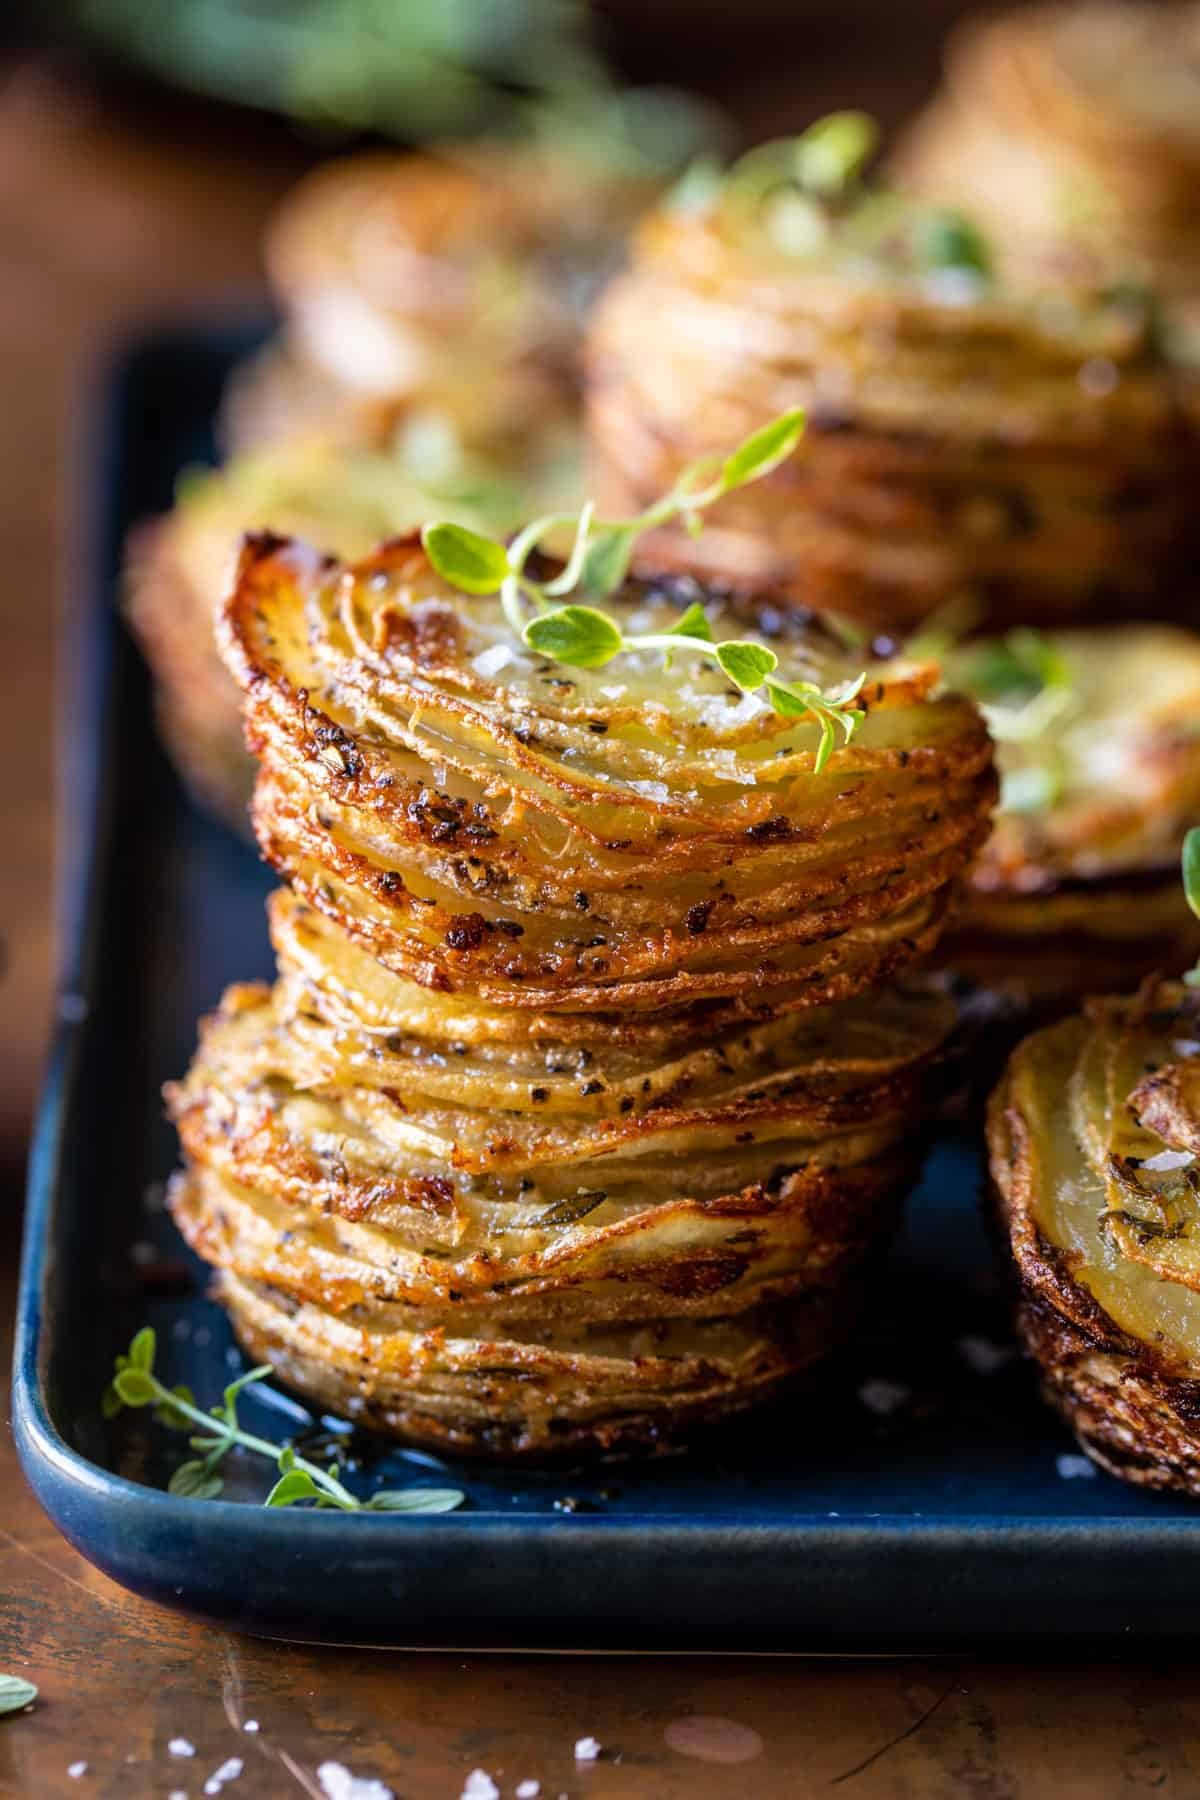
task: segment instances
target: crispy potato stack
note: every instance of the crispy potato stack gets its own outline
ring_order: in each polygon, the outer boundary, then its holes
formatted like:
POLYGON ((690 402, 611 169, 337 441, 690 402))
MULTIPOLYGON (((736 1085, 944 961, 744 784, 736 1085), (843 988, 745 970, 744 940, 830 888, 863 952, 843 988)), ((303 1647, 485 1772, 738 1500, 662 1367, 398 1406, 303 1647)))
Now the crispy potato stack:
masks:
POLYGON ((1135 625, 1049 634, 1036 649, 1058 679, 1032 691, 1023 685, 1030 671, 1005 641, 981 640, 964 645, 945 659, 949 678, 981 702, 997 737, 1002 799, 992 836, 972 872, 965 899, 941 948, 945 962, 1016 1010, 1045 1012, 1076 1004, 1085 994, 1134 987, 1146 974, 1190 960, 1200 951, 1200 933, 1177 876, 1184 833, 1200 814, 1200 636, 1174 627, 1135 625))
POLYGON ((1142 1485, 1200 1493, 1200 1433, 1196 1423, 1200 1387, 1200 1181, 1200 990, 1153 978, 1134 998, 1092 1000, 1083 1014, 1037 1033, 1019 1046, 990 1105, 989 1130, 992 1175, 1020 1278, 1019 1330, 1043 1371, 1045 1392, 1094 1459, 1112 1472, 1142 1485))
POLYGON ((472 447, 493 455, 519 451, 531 432, 575 415, 577 387, 576 356, 582 315, 599 284, 620 260, 625 232, 662 182, 621 172, 564 150, 491 146, 436 156, 379 152, 327 162, 301 181, 285 200, 267 234, 267 269, 285 321, 283 334, 234 381, 226 410, 226 437, 236 450, 304 436, 343 445, 384 445, 411 411, 437 409, 472 447))
POLYGON ((937 199, 964 205, 982 220, 1008 267, 1018 273, 1089 280, 1141 278, 1173 298, 1200 299, 1200 5, 1147 6, 1120 0, 1087 0, 1082 4, 1040 6, 969 21, 950 40, 944 89, 909 133, 897 157, 898 173, 908 185, 937 199))
POLYGON ((189 474, 170 513, 141 527, 130 540, 125 570, 126 612, 154 676, 159 731, 188 785, 200 801, 243 830, 255 772, 243 740, 239 694, 217 652, 214 635, 215 606, 226 590, 244 531, 265 527, 307 539, 338 555, 357 557, 390 534, 434 513, 483 530, 510 530, 532 511, 574 503, 581 482, 577 431, 569 429, 532 436, 504 466, 465 453, 437 419, 419 420, 386 452, 299 442, 237 457, 220 470, 189 474))
MULTIPOLYGON (((172 1201, 183 1234, 219 1271, 219 1292, 246 1347, 323 1405, 431 1446, 511 1456, 666 1446, 706 1420, 758 1401, 828 1351, 853 1321, 864 1261, 885 1236, 914 1159, 917 1121, 953 1013, 934 994, 878 987, 934 942, 955 880, 985 834, 994 781, 984 725, 969 701, 931 697, 932 668, 872 668, 861 731, 815 776, 816 723, 780 717, 686 655, 631 654, 595 671, 564 667, 519 648, 496 601, 449 592, 414 537, 343 568, 289 542, 249 539, 223 619, 223 652, 245 693, 248 737, 262 764, 253 815, 264 855, 288 880, 270 908, 280 975, 274 988, 231 989, 170 1103, 188 1158, 172 1201)), ((778 649, 786 675, 832 682, 852 671, 824 633, 800 626, 778 649)), ((678 615, 677 596, 641 585, 616 602, 648 632, 678 615)))
POLYGON ((803 451, 761 482, 722 501, 699 541, 674 528, 646 539, 643 566, 683 568, 902 633, 948 605, 970 604, 984 624, 1175 614, 1198 531, 1193 497, 1200 461, 1193 384, 1164 359, 1147 306, 1127 295, 1103 301, 1084 294, 1016 294, 969 266, 936 266, 966 251, 962 222, 868 190, 838 210, 797 193, 747 201, 736 171, 699 207, 659 210, 638 231, 631 270, 613 283, 595 314, 589 344, 588 426, 602 501, 609 511, 634 510, 666 488, 682 466, 732 440, 787 406, 805 406, 810 425, 803 451))

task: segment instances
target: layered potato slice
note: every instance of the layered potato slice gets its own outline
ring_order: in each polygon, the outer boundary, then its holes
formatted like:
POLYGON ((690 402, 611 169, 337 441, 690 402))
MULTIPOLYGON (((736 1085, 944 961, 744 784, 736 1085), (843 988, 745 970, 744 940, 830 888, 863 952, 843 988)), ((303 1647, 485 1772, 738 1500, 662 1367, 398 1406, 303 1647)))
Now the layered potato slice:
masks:
MULTIPOLYGON (((914 1128, 954 1014, 929 990, 889 991, 755 1025, 708 1020, 671 1039, 562 1041, 545 1021, 522 1043, 495 1041, 488 1010, 425 995, 392 975, 394 1030, 351 1023, 316 961, 303 972, 288 964, 277 988, 234 988, 204 1029, 196 1063, 168 1095, 189 1163, 171 1198, 184 1237, 220 1271, 218 1291, 248 1349, 325 1406, 428 1446, 516 1456, 669 1445, 694 1424, 755 1402, 833 1348, 854 1320, 862 1264, 887 1235, 918 1149, 914 1128)), ((281 940, 314 919, 295 899, 283 899, 281 940)))
POLYGON ((1177 616, 1197 530, 1192 495, 1200 462, 1194 377, 1169 358, 1148 299, 1135 293, 1005 287, 988 270, 988 251, 968 221, 868 188, 833 206, 781 185, 749 200, 737 170, 700 206, 661 207, 636 233, 631 269, 613 283, 594 315, 589 340, 588 427, 601 499, 609 511, 633 511, 666 488, 682 468, 793 405, 806 407, 810 426, 802 451, 767 478, 719 503, 699 540, 671 527, 646 539, 641 566, 681 568, 903 634, 945 607, 971 605, 982 624, 1067 623, 1084 616, 1177 616))
POLYGON ((1022 637, 968 642, 944 658, 949 678, 981 702, 996 736, 1002 796, 992 835, 972 870, 965 897, 941 949, 946 963, 1018 1010, 1053 1010, 1091 993, 1133 988, 1146 974, 1192 960, 1200 949, 1200 931, 1178 880, 1179 854, 1186 831, 1200 816, 1200 636, 1179 627, 1135 625, 1048 634, 1025 650, 1022 637), (1035 666, 1050 674, 1043 686, 1035 666))
POLYGON ((503 464, 467 453, 444 419, 434 414, 412 418, 386 450, 337 449, 303 441, 237 457, 219 470, 189 472, 170 513, 141 527, 130 541, 125 570, 126 612, 154 676, 160 732, 189 785, 201 801, 244 830, 255 769, 243 743, 239 695, 218 655, 214 632, 215 612, 227 588, 245 530, 267 528, 298 535, 342 556, 357 557, 390 534, 434 513, 483 530, 511 530, 530 510, 575 503, 581 479, 577 432, 570 428, 531 436, 503 464))
MULTIPOLYGON (((988 735, 973 702, 935 694, 934 664, 874 664, 856 703, 866 714, 856 737, 815 774, 818 728, 811 716, 785 719, 686 653, 668 674, 661 653, 641 650, 600 669, 565 668, 518 646, 495 598, 474 599, 446 590, 414 536, 352 566, 334 565, 295 543, 248 539, 221 623, 225 659, 245 693, 248 739, 262 766, 253 812, 261 850, 299 896, 386 969, 428 990, 469 994, 494 1006, 562 1012, 661 1010, 735 1000, 752 1009, 824 1005, 902 969, 933 943, 955 884, 984 836, 995 789, 988 735)), ((777 643, 783 676, 828 685, 855 675, 854 656, 817 628, 800 623, 777 643)), ((664 630, 680 611, 675 590, 635 584, 617 604, 631 630, 664 630)), ((711 602, 710 624, 725 623, 720 601, 711 602)))
POLYGON ((380 445, 413 409, 437 408, 472 448, 500 456, 520 447, 530 432, 574 415, 577 389, 576 353, 582 318, 599 284, 619 264, 627 229, 660 188, 664 171, 625 168, 567 147, 494 144, 446 148, 440 155, 373 152, 326 162, 301 181, 285 199, 266 235, 267 270, 285 321, 282 335, 233 381, 226 409, 226 440, 237 450, 300 437, 346 446, 380 445))
POLYGON ((1007 264, 1019 270, 1095 279, 1140 276, 1174 297, 1200 298, 1200 5, 1143 6, 1124 0, 1073 0, 1068 4, 1040 5, 968 21, 950 39, 944 88, 902 142, 896 161, 901 179, 926 194, 965 205, 983 219, 1007 264))
POLYGON ((1200 1434, 1196 1423, 1200 1367, 1200 990, 1153 978, 1133 998, 1093 1000, 1083 1014, 1035 1034, 1019 1046, 991 1103, 988 1129, 992 1178, 1021 1281, 1020 1330, 1042 1369, 1047 1397, 1071 1425, 1087 1453, 1109 1470, 1141 1485, 1200 1493, 1200 1434))

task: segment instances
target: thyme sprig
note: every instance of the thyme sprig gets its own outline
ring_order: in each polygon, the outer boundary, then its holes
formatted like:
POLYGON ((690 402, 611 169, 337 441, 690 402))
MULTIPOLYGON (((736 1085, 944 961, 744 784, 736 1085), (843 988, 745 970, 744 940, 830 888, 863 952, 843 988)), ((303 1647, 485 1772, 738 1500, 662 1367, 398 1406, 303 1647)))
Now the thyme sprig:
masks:
POLYGON ((312 1501, 319 1508, 353 1512, 366 1511, 432 1514, 455 1510, 465 1497, 456 1489, 415 1488, 379 1491, 363 1502, 344 1486, 332 1468, 323 1468, 297 1453, 290 1445, 276 1443, 245 1430, 238 1421, 237 1400, 243 1390, 273 1374, 267 1364, 251 1369, 225 1387, 222 1402, 205 1413, 187 1386, 166 1387, 155 1374, 156 1333, 146 1326, 134 1336, 127 1353, 116 1357, 113 1378, 102 1399, 102 1413, 109 1419, 125 1408, 153 1407, 155 1421, 173 1430, 192 1432, 188 1446, 199 1454, 177 1466, 168 1483, 171 1494, 202 1499, 216 1498, 224 1489, 219 1467, 233 1447, 240 1447, 275 1461, 280 1476, 263 1504, 278 1508, 312 1501))
MULTIPOLYGON (((1182 850, 1182 878, 1186 900, 1193 914, 1200 920, 1200 827, 1190 829, 1185 837, 1182 850)), ((1193 987, 1200 987, 1200 959, 1195 968, 1186 972, 1183 978, 1186 984, 1193 987)))
POLYGON ((31 1707, 37 1698, 38 1690, 36 1685, 23 1678, 3 1672, 0 1676, 0 1715, 25 1710, 31 1707))
POLYGON ((777 675, 778 657, 768 646, 749 639, 715 640, 702 605, 693 602, 670 626, 656 633, 628 633, 615 615, 579 601, 555 605, 576 591, 597 599, 613 595, 626 579, 636 543, 643 533, 678 518, 694 536, 703 528, 702 511, 733 490, 764 477, 793 453, 804 431, 804 413, 798 409, 782 415, 746 439, 727 456, 711 455, 685 469, 669 492, 637 516, 621 520, 597 520, 591 501, 577 514, 549 514, 531 522, 507 544, 446 521, 426 524, 421 537, 431 564, 446 582, 476 597, 496 594, 512 631, 527 648, 567 666, 598 669, 623 652, 662 651, 668 669, 674 655, 683 651, 714 662, 740 692, 761 692, 777 714, 786 718, 810 717, 820 726, 814 771, 824 770, 840 732, 848 744, 863 716, 853 704, 865 681, 865 672, 828 690, 808 681, 789 682, 777 675), (572 532, 571 551, 558 574, 542 582, 528 572, 530 557, 548 535, 572 532))

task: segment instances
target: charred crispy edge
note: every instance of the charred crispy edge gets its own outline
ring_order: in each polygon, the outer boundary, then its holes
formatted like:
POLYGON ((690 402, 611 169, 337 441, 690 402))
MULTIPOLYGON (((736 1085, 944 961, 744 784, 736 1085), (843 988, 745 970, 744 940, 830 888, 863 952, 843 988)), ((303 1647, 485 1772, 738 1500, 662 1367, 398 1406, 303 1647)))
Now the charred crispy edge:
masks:
POLYGON ((1200 1498, 1200 1382, 1167 1378, 1156 1371, 1148 1355, 1128 1356, 1099 1345, 1039 1299, 1025 1299, 1018 1309, 1017 1326, 1021 1339, 1042 1370, 1042 1391, 1049 1404, 1063 1417, 1089 1455, 1109 1472, 1136 1485, 1184 1491, 1200 1498))
POLYGON ((1200 1119, 1185 1100, 1183 1072, 1177 1064, 1169 1064, 1144 1077, 1132 1090, 1127 1103, 1140 1124, 1159 1135, 1171 1147, 1200 1155, 1200 1119))
POLYGON ((1136 1483, 1200 1493, 1200 1381, 1181 1373, 1176 1360, 1121 1330, 1074 1274, 1079 1258, 1049 1243, 1033 1219, 1029 1127, 1008 1093, 1005 1078, 991 1098, 988 1115, 991 1197, 1008 1236, 1019 1279, 1018 1328, 1042 1370, 1046 1397, 1074 1428, 1084 1448, 1110 1471, 1136 1483))
POLYGON ((494 1420, 482 1425, 457 1425, 422 1408, 419 1390, 413 1390, 413 1404, 402 1409, 372 1398, 369 1392, 354 1393, 349 1378, 329 1369, 320 1359, 291 1348, 281 1332, 259 1324, 239 1302, 233 1282, 217 1277, 214 1293, 229 1312, 240 1343, 255 1362, 268 1362, 290 1387, 384 1434, 431 1450, 504 1461, 555 1462, 578 1456, 620 1458, 670 1452, 679 1449, 695 1431, 765 1402, 800 1379, 817 1357, 837 1347, 853 1326, 856 1296, 847 1295, 835 1328, 828 1331, 818 1353, 808 1346, 792 1367, 777 1347, 754 1378, 727 1382, 723 1391, 710 1389, 689 1402, 676 1402, 666 1414, 656 1409, 654 1395, 640 1408, 578 1423, 558 1413, 530 1417, 520 1423, 494 1420))

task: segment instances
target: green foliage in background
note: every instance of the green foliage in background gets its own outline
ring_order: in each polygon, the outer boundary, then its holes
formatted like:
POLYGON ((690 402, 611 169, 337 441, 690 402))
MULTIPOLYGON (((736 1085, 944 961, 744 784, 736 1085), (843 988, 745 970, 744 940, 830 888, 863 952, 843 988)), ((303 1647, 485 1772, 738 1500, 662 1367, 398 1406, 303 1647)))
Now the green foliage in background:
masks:
POLYGON ((713 130, 705 109, 668 90, 617 91, 590 39, 587 0, 149 0, 61 0, 68 19, 86 38, 162 79, 213 97, 288 114, 310 128, 335 133, 373 131, 407 142, 515 127, 568 135, 598 149, 656 167, 679 167, 713 130))

